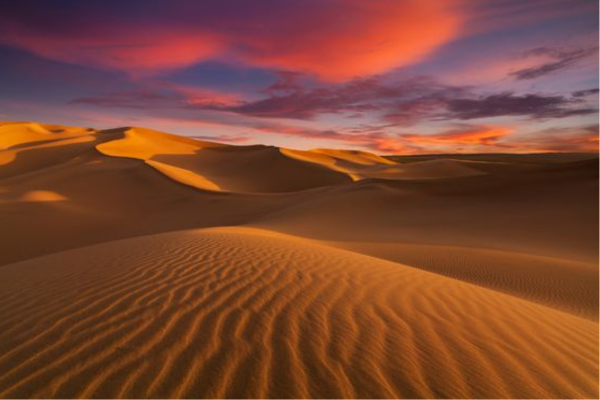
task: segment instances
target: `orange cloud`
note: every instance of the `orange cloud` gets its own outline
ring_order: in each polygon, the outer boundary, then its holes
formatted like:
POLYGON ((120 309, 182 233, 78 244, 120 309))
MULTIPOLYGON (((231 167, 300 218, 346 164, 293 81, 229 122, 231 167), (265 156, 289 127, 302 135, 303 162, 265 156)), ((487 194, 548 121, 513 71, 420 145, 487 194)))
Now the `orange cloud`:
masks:
POLYGON ((458 35, 462 17, 450 7, 456 2, 445 0, 428 1, 418 0, 379 0, 375 1, 353 0, 331 2, 336 6, 318 14, 307 13, 305 17, 276 22, 276 31, 258 32, 242 39, 246 48, 239 56, 256 65, 313 73, 325 80, 334 81, 348 80, 353 77, 377 74, 388 70, 417 62, 458 35))
POLYGON ((75 19, 64 22, 64 15, 52 15, 52 10, 41 19, 24 12, 20 15, 0 15, 0 43, 13 46, 50 59, 93 67, 125 71, 132 75, 161 73, 172 69, 183 68, 210 59, 313 74, 324 80, 341 81, 360 75, 372 75, 419 61, 458 35, 463 18, 454 6, 458 0, 322 0, 318 1, 269 1, 250 4, 245 1, 233 1, 235 12, 226 7, 202 2, 174 2, 166 6, 158 6, 147 12, 152 18, 138 17, 139 10, 112 9, 109 2, 104 9, 95 9, 82 1, 73 11, 75 19))
POLYGON ((59 37, 34 34, 20 33, 11 37, 9 41, 4 38, 0 38, 1 42, 25 49, 37 55, 51 59, 74 64, 125 71, 133 75, 142 74, 155 74, 190 65, 210 57, 220 49, 221 45, 214 36, 207 33, 193 32, 167 32, 155 31, 151 33, 145 32, 143 27, 132 27, 132 32, 124 33, 117 31, 96 37, 88 35, 63 37, 59 37))
POLYGON ((374 130, 351 134, 342 131, 330 130, 323 130, 277 124, 265 125, 254 127, 256 131, 273 134, 297 137, 312 140, 327 140, 339 142, 347 146, 357 146, 372 151, 391 154, 410 153, 418 153, 421 149, 415 146, 405 144, 399 138, 380 131, 374 130))
POLYGON ((431 135, 403 134, 402 138, 412 143, 421 144, 444 144, 448 145, 453 144, 467 144, 490 145, 496 145, 499 140, 513 133, 513 130, 505 127, 482 127, 474 130, 461 131, 431 135))
POLYGON ((512 138, 507 144, 518 151, 553 152, 598 152, 599 148, 599 130, 598 125, 591 125, 589 126, 557 128, 553 128, 512 138))

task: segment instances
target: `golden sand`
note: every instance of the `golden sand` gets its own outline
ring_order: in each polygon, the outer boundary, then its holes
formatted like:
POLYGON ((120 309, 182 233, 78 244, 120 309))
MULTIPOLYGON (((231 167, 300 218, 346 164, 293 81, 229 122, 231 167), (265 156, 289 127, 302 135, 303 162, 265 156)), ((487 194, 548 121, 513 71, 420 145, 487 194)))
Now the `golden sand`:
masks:
POLYGON ((101 131, 41 124, 0 123, 0 308, 0 398, 195 398, 286 398, 598 398, 598 159, 594 158, 546 162, 440 159, 400 162, 363 152, 325 149, 302 151, 263 146, 232 146, 199 141, 141 128, 123 128, 101 131))

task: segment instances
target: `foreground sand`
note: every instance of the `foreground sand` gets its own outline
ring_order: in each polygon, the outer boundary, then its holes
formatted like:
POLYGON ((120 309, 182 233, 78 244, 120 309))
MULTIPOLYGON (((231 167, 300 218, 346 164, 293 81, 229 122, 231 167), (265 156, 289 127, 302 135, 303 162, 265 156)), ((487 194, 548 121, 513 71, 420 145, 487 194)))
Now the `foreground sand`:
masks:
POLYGON ((598 160, 589 155, 569 155, 544 161, 539 158, 456 160, 447 158, 400 163, 366 153, 328 150, 300 151, 261 146, 236 147, 196 141, 140 128, 103 131, 25 123, 0 123, 0 195, 1 241, 5 244, 0 259, 0 395, 5 398, 40 397, 447 397, 598 398, 598 160))

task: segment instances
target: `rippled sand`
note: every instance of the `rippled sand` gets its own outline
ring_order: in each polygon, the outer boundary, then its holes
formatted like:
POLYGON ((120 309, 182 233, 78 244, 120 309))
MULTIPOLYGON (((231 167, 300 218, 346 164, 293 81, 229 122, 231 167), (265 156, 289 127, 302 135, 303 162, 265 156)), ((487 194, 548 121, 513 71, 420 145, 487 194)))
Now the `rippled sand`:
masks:
POLYGON ((0 396, 4 398, 168 398, 172 397, 363 398, 598 398, 598 160, 583 156, 545 162, 440 159, 401 163, 366 153, 334 150, 299 151, 262 146, 236 147, 192 140, 138 128, 101 131, 27 123, 0 123, 0 242, 0 396))

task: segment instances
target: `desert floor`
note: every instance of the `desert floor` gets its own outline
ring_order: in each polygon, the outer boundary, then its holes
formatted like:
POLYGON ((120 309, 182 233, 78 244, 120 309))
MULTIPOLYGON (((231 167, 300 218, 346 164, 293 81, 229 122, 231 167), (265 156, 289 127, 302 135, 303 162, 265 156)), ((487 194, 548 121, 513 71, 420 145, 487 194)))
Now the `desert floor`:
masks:
POLYGON ((264 146, 232 146, 189 139, 141 128, 95 129, 7 122, 0 125, 0 398, 222 397, 319 398, 598 398, 598 156, 587 154, 501 155, 382 157, 358 151, 328 150, 303 151, 264 146))

